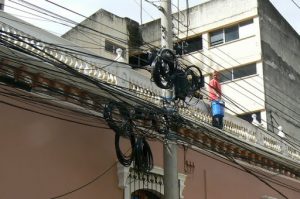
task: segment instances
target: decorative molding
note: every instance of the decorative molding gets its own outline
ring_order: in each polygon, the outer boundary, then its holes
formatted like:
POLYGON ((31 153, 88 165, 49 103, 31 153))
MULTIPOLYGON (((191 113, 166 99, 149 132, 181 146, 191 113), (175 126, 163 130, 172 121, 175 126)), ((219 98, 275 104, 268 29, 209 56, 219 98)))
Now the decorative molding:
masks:
MULTIPOLYGON (((136 188, 130 188, 130 184, 127 182, 130 180, 128 180, 130 172, 130 168, 132 167, 125 167, 119 163, 118 162, 117 168, 118 180, 118 184, 119 188, 124 189, 124 199, 130 199, 131 193, 139 189, 137 185, 136 188)), ((186 175, 181 173, 178 173, 178 177, 180 188, 180 198, 182 199, 184 198, 183 193, 185 186, 186 175)), ((164 175, 164 172, 162 168, 158 167, 155 166, 151 171, 152 174, 156 174, 162 176, 164 175)), ((164 186, 162 183, 161 188, 154 187, 151 189, 163 195, 164 195, 164 186)), ((138 182, 138 184, 141 183, 143 182, 138 182)))

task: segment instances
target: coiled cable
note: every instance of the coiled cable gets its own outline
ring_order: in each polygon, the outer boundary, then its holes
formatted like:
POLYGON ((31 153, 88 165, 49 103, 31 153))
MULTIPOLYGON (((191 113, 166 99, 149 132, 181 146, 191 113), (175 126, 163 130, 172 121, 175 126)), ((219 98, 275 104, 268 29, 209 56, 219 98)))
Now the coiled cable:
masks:
POLYGON ((153 169, 153 157, 152 152, 150 146, 146 140, 145 137, 137 137, 136 140, 134 151, 134 168, 139 171, 146 172, 148 172, 153 169))
POLYGON ((153 167, 153 156, 149 145, 144 136, 135 136, 133 132, 133 122, 132 118, 142 119, 146 119, 146 114, 144 114, 142 110, 137 111, 135 116, 131 116, 130 112, 123 104, 115 102, 111 102, 105 107, 104 112, 104 117, 108 124, 110 128, 112 128, 115 132, 115 148, 117 157, 119 161, 123 166, 128 167, 134 162, 134 168, 139 171, 145 172, 149 172, 153 167), (130 140, 131 149, 131 153, 128 155, 122 152, 120 145, 121 136, 130 140))
POLYGON ((115 138, 115 148, 117 157, 119 161, 123 166, 128 167, 130 166, 134 158, 135 150, 135 137, 133 133, 132 132, 128 132, 131 148, 131 152, 128 156, 127 154, 122 152, 120 146, 120 140, 121 134, 117 132, 116 131, 115 138))

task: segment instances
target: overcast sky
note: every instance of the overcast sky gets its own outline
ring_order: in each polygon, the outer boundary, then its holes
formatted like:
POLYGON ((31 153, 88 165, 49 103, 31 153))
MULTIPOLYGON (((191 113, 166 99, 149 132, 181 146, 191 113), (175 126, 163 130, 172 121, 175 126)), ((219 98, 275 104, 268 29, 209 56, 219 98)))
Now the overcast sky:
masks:
MULTIPOLYGON (((41 18, 42 14, 34 12, 33 10, 19 5, 22 2, 29 2, 35 5, 51 11, 78 22, 82 21, 84 18, 56 6, 44 0, 5 0, 6 7, 4 11, 14 14, 19 17, 32 23, 55 34, 60 35, 67 31, 70 27, 53 22, 51 22, 47 19, 41 18)), ((140 6, 141 0, 49 0, 86 16, 89 16, 98 10, 102 8, 115 14, 121 17, 128 17, 141 23, 140 6)), ((273 4, 299 34, 300 32, 300 9, 294 4, 292 0, 270 0, 273 4)), ((142 1, 143 9, 142 22, 147 22, 160 17, 160 13, 157 8, 143 0, 142 1)), ((173 11, 177 11, 176 7, 179 1, 180 10, 186 8, 186 0, 172 0, 173 4, 173 11)), ((189 0, 189 6, 193 6, 208 0, 189 0)), ((299 5, 300 7, 300 0, 294 0, 299 5)), ((157 0, 152 2, 159 2, 157 0)))

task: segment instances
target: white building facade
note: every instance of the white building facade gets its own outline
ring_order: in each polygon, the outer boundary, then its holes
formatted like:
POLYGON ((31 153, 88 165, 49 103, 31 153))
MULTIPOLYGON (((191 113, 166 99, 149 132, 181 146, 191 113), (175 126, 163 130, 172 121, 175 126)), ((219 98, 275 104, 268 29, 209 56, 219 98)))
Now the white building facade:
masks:
MULTIPOLYGON (((236 115, 251 122, 253 114, 256 114, 258 121, 266 128, 272 131, 280 125, 282 125, 285 132, 296 137, 297 128, 299 131, 299 125, 300 118, 298 105, 300 92, 293 88, 297 85, 300 86, 299 75, 299 36, 272 5, 269 1, 257 0, 212 0, 193 7, 189 9, 173 15, 174 34, 175 32, 174 42, 183 62, 186 66, 195 65, 199 67, 205 75, 207 84, 210 79, 210 74, 215 70, 221 72, 221 81, 223 93, 223 98, 226 103, 227 112, 231 114, 236 115), (267 68, 276 68, 273 58, 278 57, 282 57, 289 66, 291 72, 287 73, 281 72, 285 83, 277 84, 280 73, 275 77, 267 68), (294 48, 293 50, 289 46, 284 44, 287 39, 294 48), (274 53, 270 53, 270 49, 274 50, 274 53), (292 98, 291 93, 295 93, 292 98), (182 48, 179 51, 178 46, 182 48)), ((160 20, 156 20, 142 25, 142 33, 144 41, 159 46, 160 38, 160 20)), ((207 98, 207 94, 204 94, 204 98, 207 98)))
MULTIPOLYGON (((173 14, 174 39, 174 46, 183 64, 187 66, 194 65, 198 66, 205 76, 206 84, 209 82, 211 73, 215 70, 220 71, 223 94, 223 98, 226 103, 227 112, 251 122, 254 113, 263 127, 277 134, 277 126, 282 126, 284 132, 292 136, 300 137, 296 132, 299 131, 300 115, 300 93, 297 89, 300 85, 299 51, 300 45, 299 36, 272 5, 269 1, 263 0, 210 0, 181 12, 173 14)), ((62 36, 63 37, 85 47, 103 57, 114 60, 117 56, 116 50, 120 47, 123 51, 124 62, 128 63, 134 68, 139 68, 148 64, 146 51, 155 47, 159 48, 161 40, 161 24, 159 19, 139 26, 135 21, 117 16, 104 10, 99 11, 62 36), (81 29, 86 30, 85 25, 104 34, 96 37, 83 35, 81 29)), ((207 99, 207 92, 203 91, 204 100, 207 99)), ((148 73, 145 78, 150 78, 148 73)))

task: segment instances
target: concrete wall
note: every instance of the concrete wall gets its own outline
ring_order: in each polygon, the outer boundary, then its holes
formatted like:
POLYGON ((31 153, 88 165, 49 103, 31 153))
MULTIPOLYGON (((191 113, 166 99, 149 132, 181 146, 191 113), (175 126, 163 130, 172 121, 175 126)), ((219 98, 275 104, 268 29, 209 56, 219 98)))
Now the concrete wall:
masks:
MULTIPOLYGON (((51 198, 65 193, 86 184, 111 166, 116 160, 113 147, 106 147, 114 144, 112 131, 107 129, 105 124, 100 120, 92 120, 70 112, 64 111, 56 111, 53 107, 33 108, 30 104, 21 103, 11 98, 0 96, 1 100, 23 107, 69 119, 82 122, 88 121, 87 123, 99 126, 104 128, 95 128, 56 119, 16 108, 3 104, 0 105, 1 114, 0 149, 1 164, 0 165, 0 198, 12 199, 17 198, 32 199, 51 198)), ((122 191, 118 189, 116 181, 116 169, 114 166, 111 171, 89 186, 64 198, 74 198, 78 199, 82 198, 97 199, 102 196, 108 194, 113 198, 122 198, 122 191)))
MULTIPOLYGON (((271 113, 275 120, 273 118, 273 123, 275 126, 282 125, 285 132, 300 139, 299 131, 300 125, 300 105, 299 107, 300 99, 300 50, 300 37, 296 32, 279 13, 268 1, 259 0, 259 13, 260 17, 261 39, 262 46, 264 75, 266 98, 267 119, 270 124, 272 122, 271 113)), ((269 128, 272 129, 272 128, 269 124, 269 128)))
MULTIPOLYGON (((189 9, 189 36, 199 33, 205 32, 224 26, 241 21, 248 18, 251 18, 257 15, 257 4, 256 0, 212 0, 204 3, 193 7, 189 9), (222 10, 222 12, 219 11, 222 10)), ((143 38, 145 42, 149 42, 160 41, 160 19, 158 19, 142 25, 141 29, 142 29, 143 38)), ((185 9, 184 11, 180 12, 179 19, 180 22, 179 27, 182 33, 178 36, 181 38, 187 37, 186 29, 187 21, 186 19, 187 13, 185 9)), ((178 15, 176 12, 173 16, 174 33, 178 34, 177 33, 178 25, 178 15)))
MULTIPOLYGON (((190 21, 188 34, 184 25, 187 25, 187 11, 182 11, 179 15, 179 26, 180 30, 179 38, 192 37, 196 35, 202 35, 203 50, 191 53, 182 57, 183 62, 187 65, 195 65, 201 68, 204 75, 210 74, 214 70, 222 71, 251 63, 257 63, 257 76, 239 79, 223 84, 223 88, 224 94, 240 105, 237 107, 225 99, 227 105, 229 109, 234 110, 234 112, 228 111, 234 114, 236 113, 241 114, 247 112, 264 111, 264 88, 262 79, 263 77, 261 59, 261 54, 260 29, 257 7, 257 0, 212 0, 190 8, 188 12, 190 21), (210 32, 230 26, 235 25, 253 18, 253 22, 247 26, 246 34, 240 33, 239 39, 218 45, 214 46, 210 46, 210 32), (247 107, 240 109, 241 106, 247 107)), ((159 46, 160 40, 160 20, 156 20, 142 25, 142 33, 144 41, 154 44, 159 46)), ((175 13, 173 23, 175 27, 173 32, 177 33, 178 21, 177 23, 178 15, 179 14, 175 13)), ((210 79, 206 77, 206 84, 210 79)), ((178 40, 174 37, 174 41, 178 40)))
MULTIPOLYGON (((229 111, 232 115, 238 114, 242 114, 246 112, 250 112, 260 110, 264 110, 264 101, 263 82, 260 74, 245 78, 241 78, 236 80, 231 81, 227 83, 226 82, 222 83, 222 87, 223 93, 236 103, 233 103, 227 100, 226 106, 229 111)), ((262 66, 259 63, 257 67, 258 67, 262 66)))
POLYGON ((123 18, 117 16, 107 11, 101 9, 95 13, 87 19, 82 22, 77 26, 72 29, 63 35, 62 37, 69 40, 82 47, 90 50, 99 55, 109 59, 115 59, 118 54, 108 52, 104 50, 105 43, 105 39, 120 46, 126 49, 125 58, 126 62, 128 62, 128 36, 127 25, 130 20, 123 18), (111 37, 117 38, 115 39, 111 37))
MULTIPOLYGON (((66 118, 100 126, 100 128, 95 128, 69 122, 30 112, 1 103, 0 109, 1 113, 0 118, 1 123, 0 140, 0 155, 1 159, 0 170, 0 198, 11 199, 19 198, 26 199, 33 199, 50 198, 64 194, 86 184, 101 175, 97 180, 89 185, 62 198, 77 199, 87 198, 96 199, 107 197, 117 199, 123 199, 123 190, 118 187, 117 169, 114 165, 116 160, 114 145, 114 132, 106 128, 105 122, 73 114, 66 111, 56 111, 43 108, 34 108, 34 110, 66 118)), ((234 165, 215 156, 188 150, 186 156, 186 160, 194 162, 195 167, 194 172, 187 174, 183 196, 187 199, 197 199, 240 198, 247 199, 260 198, 266 195, 281 199, 278 194, 256 178, 234 165)), ((156 166, 163 167, 162 146, 161 142, 152 141, 151 146, 156 166)), ((300 182, 264 171, 274 179, 300 189, 300 182)), ((299 193, 272 183, 270 184, 292 199, 298 198, 299 193)), ((18 102, 14 99, 1 96, 0 100, 31 109, 36 106, 18 102)), ((179 146, 178 168, 180 173, 184 173, 184 150, 179 146)), ((127 147, 126 144, 121 146, 127 147)))

